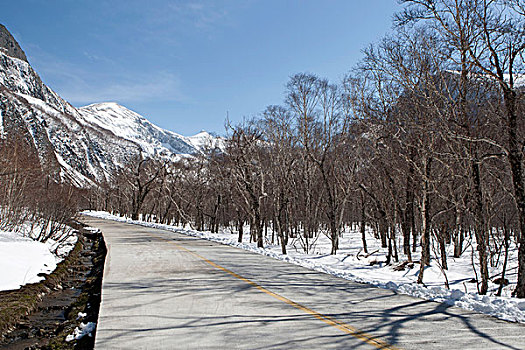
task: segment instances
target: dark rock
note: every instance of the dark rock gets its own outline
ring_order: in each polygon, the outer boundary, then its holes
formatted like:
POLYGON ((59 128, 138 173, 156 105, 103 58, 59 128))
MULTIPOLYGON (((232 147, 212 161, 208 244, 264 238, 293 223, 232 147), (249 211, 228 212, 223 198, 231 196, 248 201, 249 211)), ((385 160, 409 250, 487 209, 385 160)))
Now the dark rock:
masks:
POLYGON ((379 265, 381 266, 383 262, 384 261, 375 260, 371 260, 369 263, 370 266, 379 265))
POLYGON ((7 29, 7 28, 0 23, 0 49, 9 56, 20 59, 24 61, 28 62, 26 56, 24 52, 16 40, 7 29))
POLYGON ((404 271, 406 267, 407 268, 410 269, 414 267, 414 263, 407 261, 405 261, 393 267, 394 272, 395 271, 404 271))
POLYGON ((503 284, 505 286, 509 285, 509 283, 508 279, 499 277, 499 278, 494 279, 493 282, 494 283, 499 285, 503 284))

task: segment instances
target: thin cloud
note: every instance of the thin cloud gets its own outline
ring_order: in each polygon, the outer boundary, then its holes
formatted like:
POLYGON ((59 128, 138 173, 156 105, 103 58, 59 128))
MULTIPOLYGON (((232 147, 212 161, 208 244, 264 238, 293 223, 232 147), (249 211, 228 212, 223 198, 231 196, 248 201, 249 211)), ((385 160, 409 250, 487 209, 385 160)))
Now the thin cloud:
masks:
POLYGON ((83 81, 74 85, 57 88, 57 92, 67 100, 76 105, 107 101, 132 102, 178 101, 182 101, 186 100, 181 91, 181 83, 173 74, 167 73, 159 73, 155 76, 136 76, 132 79, 126 79, 123 81, 113 81, 103 82, 95 84, 83 81))
MULTIPOLYGON (((176 101, 183 102, 189 99, 182 93, 182 83, 179 77, 172 72, 158 71, 153 73, 137 72, 132 73, 116 69, 110 73, 99 72, 95 69, 91 70, 79 65, 63 61, 54 56, 39 50, 34 51, 38 51, 36 56, 31 56, 30 60, 35 62, 35 68, 42 76, 43 81, 65 99, 75 105, 79 105, 105 101, 134 102, 176 101)), ((105 58, 97 57, 97 60, 112 61, 105 58)))
POLYGON ((227 19, 229 12, 226 7, 217 6, 216 3, 208 1, 194 1, 196 2, 182 3, 172 3, 168 5, 168 9, 161 18, 161 20, 171 21, 175 20, 187 27, 191 27, 206 30, 212 29, 218 25, 223 25, 229 21, 227 19))
POLYGON ((102 56, 95 54, 90 53, 84 50, 83 55, 91 61, 94 62, 101 62, 105 63, 116 64, 115 60, 112 59, 107 57, 102 56))

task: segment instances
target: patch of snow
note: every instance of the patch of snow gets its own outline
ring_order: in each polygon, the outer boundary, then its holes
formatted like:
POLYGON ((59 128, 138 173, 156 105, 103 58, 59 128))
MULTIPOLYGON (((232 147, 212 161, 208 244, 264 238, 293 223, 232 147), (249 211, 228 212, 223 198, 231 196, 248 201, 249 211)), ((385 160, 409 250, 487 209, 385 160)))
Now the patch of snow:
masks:
POLYGON ((0 110, 0 139, 4 139, 5 138, 5 134, 3 120, 3 112, 4 111, 0 110))
MULTIPOLYGON (((517 88, 523 87, 525 84, 525 74, 514 74, 513 79, 514 77, 514 87, 517 88)), ((510 82, 510 79, 511 75, 509 74, 504 74, 504 77, 505 81, 510 82)))
POLYGON ((72 334, 68 335, 65 340, 68 342, 70 342, 74 340, 78 340, 82 338, 87 335, 90 337, 92 336, 92 332, 94 331, 96 327, 96 323, 92 322, 87 322, 89 323, 82 323, 77 327, 75 329, 72 334))
POLYGON ((58 162, 61 166, 60 173, 61 178, 63 181, 67 180, 71 180, 72 184, 78 187, 94 187, 95 185, 93 181, 84 176, 77 171, 72 168, 62 157, 59 153, 55 153, 58 162))
POLYGON ((19 232, 0 231, 0 290, 12 290, 17 289, 26 284, 39 282, 45 279, 44 274, 49 274, 54 271, 57 265, 73 249, 77 239, 76 235, 69 236, 65 241, 60 243, 50 239, 44 243, 32 240, 29 225, 25 225, 19 232))
POLYGON ((25 284, 39 282, 45 278, 41 276, 37 274, 49 274, 56 268, 57 264, 60 260, 51 252, 48 245, 23 236, 17 233, 0 231, 0 290, 8 290, 17 289, 25 284))
POLYGON ((86 226, 87 227, 83 227, 83 230, 87 231, 93 234, 96 234, 101 232, 102 231, 98 228, 97 228, 86 226))

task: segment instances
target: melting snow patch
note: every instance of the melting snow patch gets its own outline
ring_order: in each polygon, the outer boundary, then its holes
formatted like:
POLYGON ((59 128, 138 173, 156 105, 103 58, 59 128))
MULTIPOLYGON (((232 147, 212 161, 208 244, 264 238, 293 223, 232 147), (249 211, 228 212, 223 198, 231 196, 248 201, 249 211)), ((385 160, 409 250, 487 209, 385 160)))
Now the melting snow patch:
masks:
POLYGON ((88 227, 84 227, 83 229, 88 232, 93 233, 100 233, 100 229, 92 227, 86 226, 88 227))
POLYGON ((96 323, 92 322, 87 322, 89 323, 80 323, 79 327, 76 327, 73 333, 73 334, 68 335, 65 340, 68 342, 75 340, 78 340, 82 338, 87 335, 91 337, 92 336, 92 332, 94 331, 96 327, 96 323))

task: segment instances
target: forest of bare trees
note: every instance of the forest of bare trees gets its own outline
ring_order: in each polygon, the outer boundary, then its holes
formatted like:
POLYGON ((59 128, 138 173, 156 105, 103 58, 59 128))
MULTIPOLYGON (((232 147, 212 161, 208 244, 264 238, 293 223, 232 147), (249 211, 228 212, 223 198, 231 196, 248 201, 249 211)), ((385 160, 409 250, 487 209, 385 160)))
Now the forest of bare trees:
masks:
POLYGON ((279 243, 284 254, 290 236, 299 239, 306 253, 320 233, 330 237, 332 255, 338 251, 340 234, 345 227, 359 227, 366 253, 365 226, 371 226, 387 252, 386 262, 412 261, 412 252, 421 251, 419 282, 423 283, 425 267, 431 262, 431 247, 438 247, 435 255, 443 269, 447 269, 447 247, 452 245, 455 258, 465 254, 467 240, 476 241, 475 263, 479 271, 478 292, 487 294, 490 267, 499 256, 505 261, 499 278, 504 282, 509 248, 513 244, 519 247, 518 282, 514 292, 517 297, 525 298, 525 220, 524 153, 525 148, 524 93, 525 9, 523 1, 439 0, 405 0, 403 13, 397 14, 393 33, 365 50, 363 60, 338 85, 309 73, 296 74, 288 79, 283 104, 269 106, 258 116, 227 127, 224 152, 212 149, 204 156, 169 163, 139 157, 111 182, 91 195, 91 207, 165 223, 190 224, 194 229, 217 231, 222 227, 233 227, 241 239, 245 233, 261 248, 266 242, 279 243))
POLYGON ((202 155, 171 161, 147 158, 139 154, 108 182, 88 191, 61 184, 58 178, 39 165, 38 157, 22 135, 7 138, 0 133, 0 230, 19 230, 30 221, 34 225, 33 238, 43 241, 65 239, 61 235, 80 206, 163 223, 190 225, 193 229, 217 232, 222 228, 231 228, 241 242, 245 234, 261 248, 270 243, 280 245, 282 253, 286 255, 289 239, 296 239, 306 254, 322 234, 331 241, 331 255, 339 251, 341 234, 349 228, 361 236, 363 252, 368 251, 364 232, 371 228, 386 252, 385 264, 408 262, 419 264, 418 283, 424 283, 425 269, 434 258, 444 271, 448 270, 447 251, 451 247, 454 257, 472 254, 479 294, 487 294, 490 280, 501 280, 498 295, 503 289, 511 246, 518 248, 517 284, 513 295, 525 299, 525 181, 524 166, 525 138, 525 3, 519 0, 402 0, 404 11, 395 16, 393 33, 363 51, 363 58, 340 82, 334 83, 310 73, 294 74, 286 83, 282 104, 269 106, 257 116, 233 125, 228 121, 223 149, 211 148, 202 155), (501 273, 490 276, 489 269, 501 265, 501 273), (467 242, 474 242, 475 251, 469 251, 467 242))
POLYGON ((57 250, 74 232, 70 226, 72 221, 76 217, 83 195, 82 191, 70 185, 59 183, 53 173, 42 167, 34 148, 23 135, 16 133, 11 133, 7 135, 0 135, 0 230, 20 232, 37 241, 45 242, 51 239, 55 241, 57 250))

